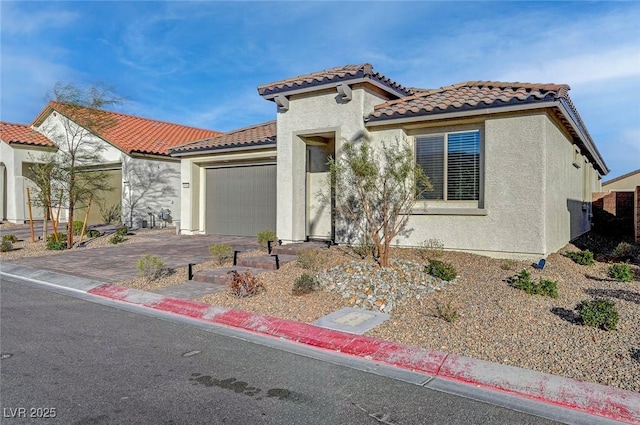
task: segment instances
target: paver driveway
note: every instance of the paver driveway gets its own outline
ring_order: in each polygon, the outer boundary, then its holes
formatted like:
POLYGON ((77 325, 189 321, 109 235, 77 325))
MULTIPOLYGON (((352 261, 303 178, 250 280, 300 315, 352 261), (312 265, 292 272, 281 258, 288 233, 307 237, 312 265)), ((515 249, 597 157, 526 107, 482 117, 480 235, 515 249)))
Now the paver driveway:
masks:
POLYGON ((257 247, 255 237, 245 237, 202 235, 175 235, 173 228, 162 232, 144 235, 144 241, 101 248, 76 248, 53 255, 17 259, 6 262, 33 268, 53 271, 102 281, 108 283, 113 283, 134 278, 137 274, 136 262, 143 254, 152 254, 161 258, 167 267, 173 268, 184 267, 191 263, 202 263, 212 258, 208 248, 215 243, 224 243, 239 247, 247 248, 253 246, 257 247))

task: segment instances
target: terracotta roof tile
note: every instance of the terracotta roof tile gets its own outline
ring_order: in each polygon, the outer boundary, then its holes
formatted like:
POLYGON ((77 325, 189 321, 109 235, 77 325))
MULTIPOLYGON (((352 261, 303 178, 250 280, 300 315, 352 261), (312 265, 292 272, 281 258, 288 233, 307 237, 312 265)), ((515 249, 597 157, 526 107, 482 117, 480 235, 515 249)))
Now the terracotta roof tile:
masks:
POLYGON ((289 91, 319 86, 357 79, 364 78, 376 81, 404 95, 414 94, 412 90, 403 86, 378 72, 373 70, 372 64, 365 63, 360 65, 348 65, 324 70, 258 86, 258 91, 261 96, 267 96, 289 91))
POLYGON ((182 153, 238 147, 245 146, 252 146, 272 144, 276 144, 276 120, 235 130, 213 137, 206 138, 171 149, 171 153, 182 153))
POLYGON ((368 116, 367 121, 375 121, 413 116, 461 111, 473 109, 540 102, 542 101, 557 100, 561 98, 568 100, 569 85, 547 84, 513 83, 482 81, 471 81, 433 90, 422 91, 406 97, 386 102, 375 107, 373 113, 368 116))
POLYGON ((53 147, 57 146, 50 139, 33 129, 29 125, 21 124, 17 124, 4 122, 0 122, 0 139, 8 144, 18 144, 38 146, 53 147))
POLYGON ((128 154, 136 153, 168 155, 170 148, 192 141, 221 134, 220 132, 197 128, 124 114, 116 112, 74 106, 67 104, 51 101, 36 120, 34 124, 41 122, 48 114, 54 110, 72 119, 82 121, 82 118, 91 115, 92 128, 90 130, 105 140, 128 154))

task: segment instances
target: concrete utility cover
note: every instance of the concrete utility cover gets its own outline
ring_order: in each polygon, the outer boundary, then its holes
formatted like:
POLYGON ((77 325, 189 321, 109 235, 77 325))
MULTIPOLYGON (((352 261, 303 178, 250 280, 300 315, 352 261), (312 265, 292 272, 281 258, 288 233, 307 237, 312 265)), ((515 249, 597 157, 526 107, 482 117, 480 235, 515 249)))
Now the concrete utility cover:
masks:
POLYGON ((389 314, 356 308, 351 307, 347 307, 342 309, 321 318, 312 324, 322 327, 351 333, 360 335, 377 326, 390 318, 389 314))

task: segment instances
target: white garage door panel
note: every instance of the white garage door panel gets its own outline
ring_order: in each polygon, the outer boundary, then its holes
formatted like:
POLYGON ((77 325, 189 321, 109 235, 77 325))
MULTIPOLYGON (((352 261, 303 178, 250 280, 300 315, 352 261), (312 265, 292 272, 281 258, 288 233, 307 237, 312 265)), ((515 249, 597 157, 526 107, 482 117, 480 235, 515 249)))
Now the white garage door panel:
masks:
POLYGON ((211 234, 245 236, 256 236, 258 232, 268 229, 275 230, 276 218, 276 165, 254 165, 250 166, 211 169, 207 169, 206 197, 206 233, 211 234))

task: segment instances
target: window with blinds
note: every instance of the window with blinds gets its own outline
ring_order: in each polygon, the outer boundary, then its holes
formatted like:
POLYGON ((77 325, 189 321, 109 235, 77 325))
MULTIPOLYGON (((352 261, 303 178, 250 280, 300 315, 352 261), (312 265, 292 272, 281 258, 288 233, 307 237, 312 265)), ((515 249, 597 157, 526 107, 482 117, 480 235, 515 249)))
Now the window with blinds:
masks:
POLYGON ((464 132, 425 136, 416 138, 416 162, 430 179, 433 189, 421 195, 419 199, 432 200, 479 200, 480 184, 480 135, 479 131, 464 132))

